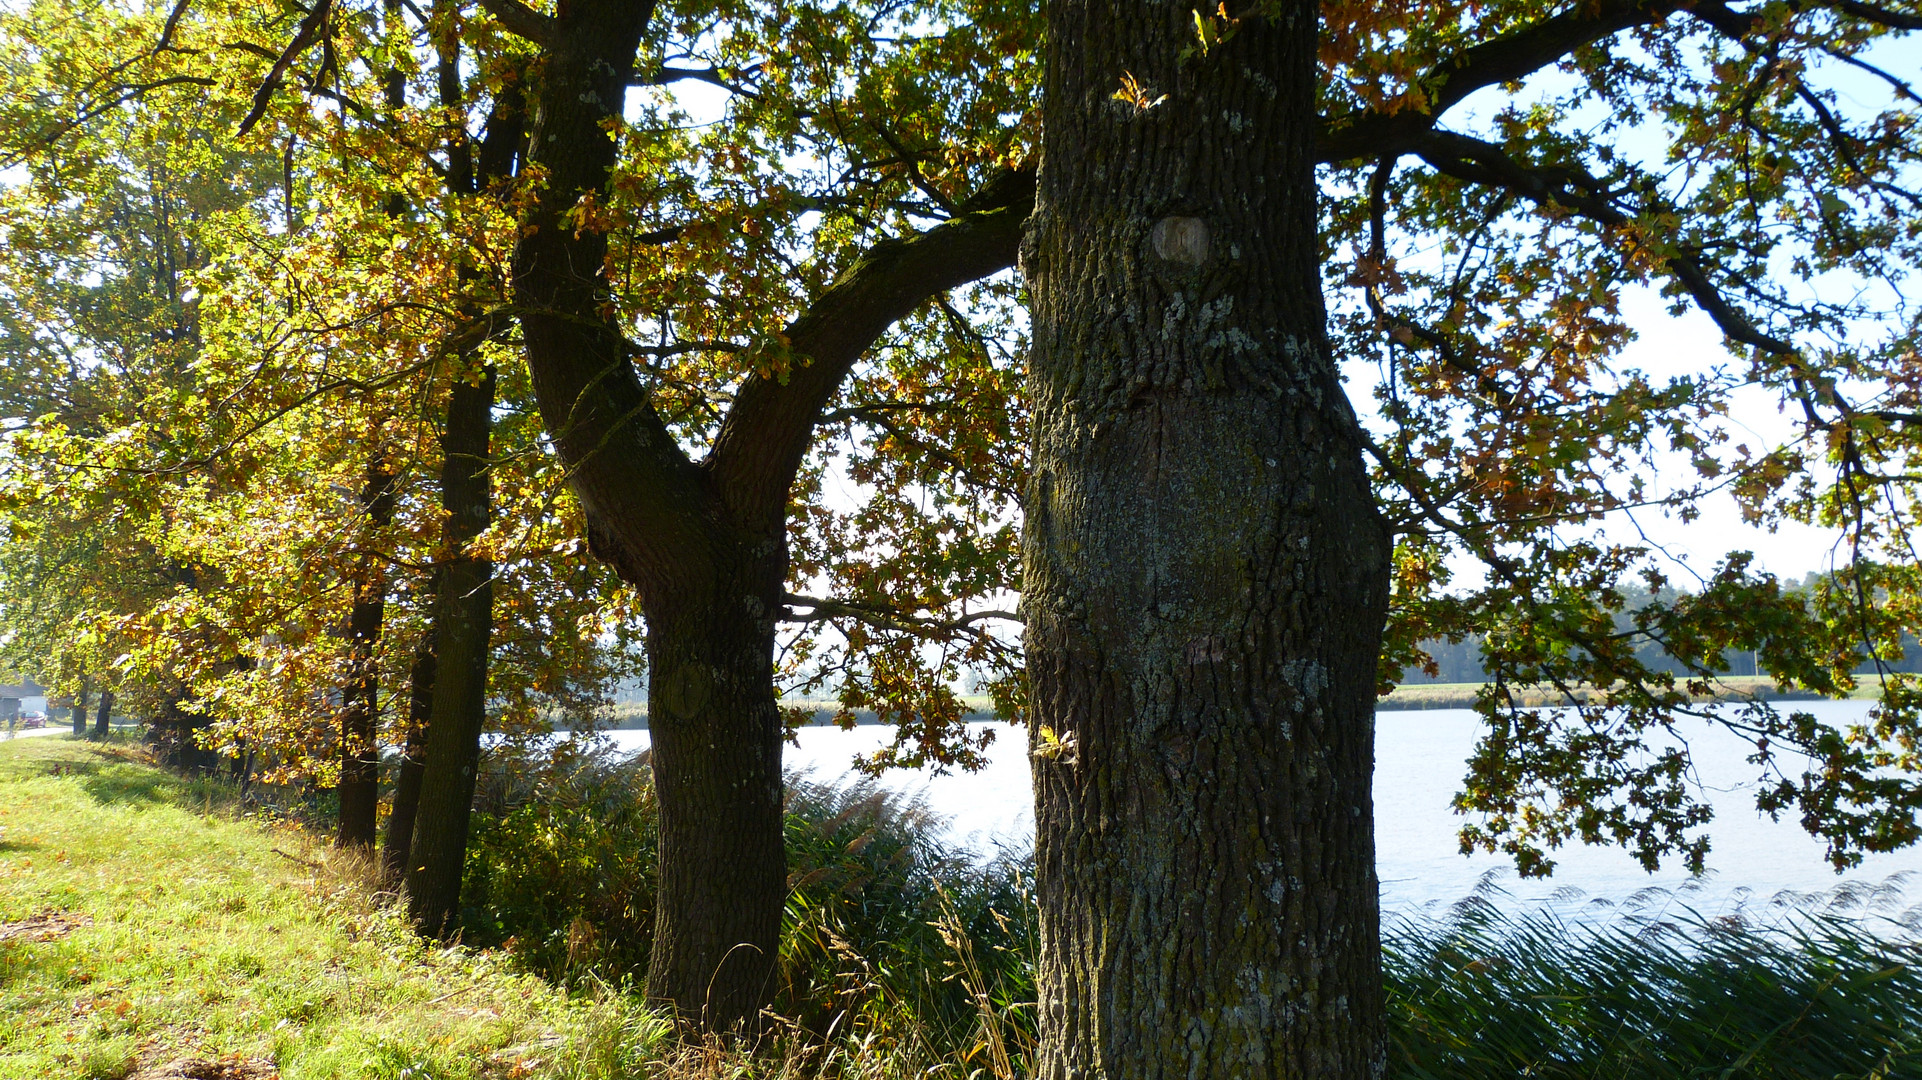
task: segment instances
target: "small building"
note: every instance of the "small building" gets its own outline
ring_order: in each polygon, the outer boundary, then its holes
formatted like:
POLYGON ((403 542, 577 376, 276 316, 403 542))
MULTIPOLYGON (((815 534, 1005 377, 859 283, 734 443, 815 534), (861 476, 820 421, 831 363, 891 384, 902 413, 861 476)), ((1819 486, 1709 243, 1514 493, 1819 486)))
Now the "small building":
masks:
POLYGON ((28 679, 18 684, 0 684, 0 721, 11 721, 19 718, 23 701, 29 698, 45 697, 46 689, 28 679))

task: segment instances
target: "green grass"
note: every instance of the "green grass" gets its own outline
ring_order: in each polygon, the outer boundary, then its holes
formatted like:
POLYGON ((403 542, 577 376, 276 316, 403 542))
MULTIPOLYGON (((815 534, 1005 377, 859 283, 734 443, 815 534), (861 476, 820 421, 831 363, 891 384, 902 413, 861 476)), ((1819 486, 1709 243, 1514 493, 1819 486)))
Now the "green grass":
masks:
MULTIPOLYGON (((953 1075, 1015 1080, 1032 1062, 1034 926, 1025 863, 980 868, 946 857, 921 810, 868 787, 795 789, 788 826, 793 885, 778 994, 785 1016, 757 1046, 675 1045, 658 1019, 611 986, 627 973, 567 961, 571 995, 525 972, 530 955, 425 945, 361 881, 364 872, 291 823, 242 814, 223 784, 183 781, 145 764, 126 742, 97 746, 61 736, 0 743, 0 1078, 128 1078, 181 1059, 254 1063, 253 1071, 193 1072, 234 1078, 445 1080, 730 1080, 953 1075)), ((1894 921, 1812 907, 1771 930, 1724 920, 1618 918, 1598 926, 1564 924, 1548 914, 1512 915, 1481 892, 1436 918, 1390 921, 1385 938, 1392 1076, 1406 1080, 1499 1080, 1510 1077, 1764 1080, 1843 1077, 1922 1078, 1922 908, 1894 921)), ((630 764, 598 762, 541 781, 576 788, 578 810, 591 817, 642 780, 630 764)), ((521 869, 503 878, 568 901, 560 882, 521 869)), ((573 933, 587 909, 543 915, 573 933)), ((556 792, 535 784, 526 806, 551 806, 556 792)), ((548 829, 556 843, 580 830, 556 818, 548 829)), ((582 872, 600 878, 598 854, 582 872)))
POLYGON ((512 973, 499 955, 426 946, 362 884, 364 873, 292 825, 240 819, 225 786, 180 780, 143 763, 125 743, 96 746, 62 735, 0 744, 0 934, 35 917, 58 916, 72 931, 42 942, 15 934, 0 943, 0 1078, 119 1078, 174 1060, 255 1059, 287 1078, 585 1078, 624 1075, 661 1037, 660 1024, 619 998, 570 998, 535 977, 512 973))

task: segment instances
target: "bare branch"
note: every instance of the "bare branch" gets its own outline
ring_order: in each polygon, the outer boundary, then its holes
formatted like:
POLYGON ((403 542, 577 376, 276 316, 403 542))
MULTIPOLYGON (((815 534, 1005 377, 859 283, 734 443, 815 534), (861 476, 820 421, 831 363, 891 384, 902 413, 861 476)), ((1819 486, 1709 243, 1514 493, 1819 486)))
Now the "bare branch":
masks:
POLYGON ((250 110, 239 126, 237 134, 244 137, 263 116, 288 69, 295 61, 320 35, 331 13, 333 0, 317 0, 315 5, 298 27, 294 38, 281 54, 257 90, 250 110))
MULTIPOLYGON (((1607 184, 1577 167, 1530 165, 1517 160, 1496 144, 1453 133, 1430 131, 1416 140, 1413 150, 1438 171, 1462 180, 1502 188, 1536 203, 1561 207, 1612 229, 1629 225, 1632 216, 1612 202, 1607 184)), ((1663 263, 1671 275, 1730 339, 1778 355, 1791 355, 1796 351, 1791 342, 1764 332, 1726 298, 1694 258, 1680 253, 1667 256, 1663 263)))

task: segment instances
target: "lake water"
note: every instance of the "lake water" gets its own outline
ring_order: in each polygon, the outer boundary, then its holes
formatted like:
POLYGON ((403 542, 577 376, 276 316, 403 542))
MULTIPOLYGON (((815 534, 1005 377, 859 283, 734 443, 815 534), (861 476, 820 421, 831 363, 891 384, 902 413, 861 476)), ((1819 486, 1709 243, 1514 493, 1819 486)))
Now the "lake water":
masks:
MULTIPOLYGON (((1755 768, 1744 760, 1752 744, 1721 731, 1706 731, 1690 738, 1704 794, 1715 810, 1707 875, 1694 880, 1677 868, 1648 874, 1621 849, 1575 845, 1554 853, 1557 870, 1549 880, 1519 880, 1503 856, 1459 854, 1455 832, 1463 820, 1449 808, 1481 725, 1468 709, 1379 712, 1375 785, 1378 872, 1385 911, 1411 912, 1455 902, 1489 879, 1521 905, 1550 904, 1565 913, 1607 910, 1627 902, 1655 912, 1679 904, 1708 917, 1736 912, 1764 917, 1779 898, 1834 890, 1841 884, 1900 887, 1881 896, 1878 908, 1894 912, 1922 901, 1922 850, 1872 856, 1840 878, 1827 866, 1821 845, 1789 818, 1774 823, 1754 809, 1755 768)), ((1033 822, 1025 732, 997 722, 986 768, 976 773, 931 777, 924 773, 892 772, 881 781, 890 788, 923 796, 930 810, 951 822, 952 839, 984 852, 1032 844, 1033 822)), ((801 728, 798 747, 787 748, 787 766, 828 782, 846 773, 855 755, 879 749, 892 733, 887 727, 866 726, 847 731, 830 727, 801 728)), ((1793 705, 1837 725, 1862 719, 1867 702, 1797 702, 1793 705)), ((636 751, 649 745, 646 730, 608 733, 623 750, 636 751)))

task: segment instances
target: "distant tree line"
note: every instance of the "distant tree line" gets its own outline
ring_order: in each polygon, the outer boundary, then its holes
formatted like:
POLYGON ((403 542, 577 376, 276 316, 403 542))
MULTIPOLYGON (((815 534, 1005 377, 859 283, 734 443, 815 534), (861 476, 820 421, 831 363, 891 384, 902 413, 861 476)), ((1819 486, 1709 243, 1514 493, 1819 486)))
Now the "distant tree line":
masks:
MULTIPOLYGON (((1398 681, 1407 685, 1421 685, 1486 682, 1490 676, 1483 655, 1487 634, 1471 633, 1458 640, 1434 638, 1422 641, 1419 647, 1434 662, 1433 672, 1418 666, 1409 667, 1398 681)), ((1866 646, 1859 650, 1864 657, 1853 673, 1859 677, 1881 673, 1922 673, 1922 644, 1911 632, 1900 631, 1900 655, 1884 647, 1879 658, 1868 658, 1866 646)), ((1671 605, 1688 594, 1669 585, 1655 591, 1637 585, 1621 588, 1625 602, 1614 618, 1617 633, 1634 632, 1634 613, 1656 603, 1671 605)), ((1650 671, 1682 676, 1689 674, 1688 666, 1672 657, 1660 641, 1647 636, 1634 650, 1635 659, 1650 671)), ((1770 673, 1754 650, 1726 649, 1722 654, 1726 674, 1733 676, 1762 676, 1770 673)), ((1835 575, 1811 571, 1796 588, 1811 594, 1819 583, 1835 584, 1835 575)))

